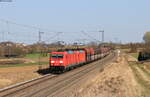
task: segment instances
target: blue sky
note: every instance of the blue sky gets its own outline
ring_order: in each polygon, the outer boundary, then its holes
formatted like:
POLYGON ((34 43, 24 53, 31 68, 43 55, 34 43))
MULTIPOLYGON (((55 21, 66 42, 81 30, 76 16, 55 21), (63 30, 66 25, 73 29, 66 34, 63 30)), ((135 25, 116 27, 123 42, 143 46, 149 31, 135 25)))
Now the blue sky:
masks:
MULTIPOLYGON (((41 30, 46 33, 42 35, 42 41, 56 41, 57 39, 62 40, 69 42, 79 41, 81 40, 83 41, 88 40, 93 41, 87 36, 80 32, 84 31, 91 36, 98 40, 101 40, 100 33, 97 32, 100 30, 105 30, 105 41, 112 41, 116 42, 121 40, 123 43, 132 42, 142 42, 143 33, 150 30, 150 11, 149 13, 150 5, 149 7, 150 1, 148 0, 12 0, 13 2, 4 3, 0 1, 0 19, 3 19, 15 22, 17 23, 30 25, 48 29, 50 30, 41 30), (58 32, 64 32, 60 35, 55 35, 57 31, 58 32), (57 36, 55 39, 48 39, 53 36, 57 36)), ((25 28, 23 27, 12 24, 7 25, 6 23, 0 21, 0 37, 2 37, 2 32, 5 32, 5 40, 11 40, 19 42, 32 41, 37 41, 38 35, 38 29, 25 28), (7 33, 9 29, 9 33, 7 33)))

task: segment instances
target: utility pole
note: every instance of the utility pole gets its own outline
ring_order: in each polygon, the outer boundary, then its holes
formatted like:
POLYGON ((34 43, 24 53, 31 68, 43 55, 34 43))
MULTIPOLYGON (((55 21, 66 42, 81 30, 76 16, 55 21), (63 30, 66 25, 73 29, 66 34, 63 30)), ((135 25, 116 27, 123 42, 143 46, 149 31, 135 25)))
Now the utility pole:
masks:
MULTIPOLYGON (((7 43, 8 51, 8 58, 10 58, 12 54, 11 53, 11 40, 9 39, 9 35, 8 35, 7 39, 8 45, 7 43)), ((7 20, 6 23, 8 31, 7 33, 10 34, 9 26, 9 22, 7 20)), ((12 43, 12 45, 13 45, 13 44, 12 43)))
POLYGON ((60 34, 64 33, 62 32, 57 32, 57 39, 58 43, 60 40, 59 35, 60 37, 60 34))
POLYGON ((103 44, 104 42, 104 38, 105 38, 104 34, 104 30, 102 30, 98 31, 102 33, 102 37, 101 35, 102 39, 103 40, 101 40, 103 44))
POLYGON ((58 44, 60 44, 60 45, 58 45, 58 48, 57 49, 62 49, 62 47, 61 47, 61 41, 60 38, 59 38, 60 34, 62 34, 63 32, 57 32, 57 41, 58 41, 58 44), (59 48, 60 47, 60 48, 59 48))
POLYGON ((39 43, 41 43, 41 34, 44 34, 44 32, 39 31, 39 43))
POLYGON ((42 54, 41 47, 41 41, 42 43, 41 39, 41 37, 42 39, 41 34, 44 34, 44 32, 39 31, 38 35, 39 33, 38 45, 39 43, 39 51, 40 51, 38 59, 39 61, 39 70, 41 70, 42 69, 41 62, 40 63, 41 59, 41 52, 42 54))

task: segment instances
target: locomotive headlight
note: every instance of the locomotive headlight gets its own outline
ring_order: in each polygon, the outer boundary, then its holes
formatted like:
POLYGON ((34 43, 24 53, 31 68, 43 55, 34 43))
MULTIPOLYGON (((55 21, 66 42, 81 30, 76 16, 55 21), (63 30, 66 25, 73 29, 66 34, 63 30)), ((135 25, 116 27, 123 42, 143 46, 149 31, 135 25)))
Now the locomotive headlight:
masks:
POLYGON ((51 63, 55 63, 55 61, 51 61, 51 63))
POLYGON ((63 63, 63 61, 60 61, 60 63, 63 63))

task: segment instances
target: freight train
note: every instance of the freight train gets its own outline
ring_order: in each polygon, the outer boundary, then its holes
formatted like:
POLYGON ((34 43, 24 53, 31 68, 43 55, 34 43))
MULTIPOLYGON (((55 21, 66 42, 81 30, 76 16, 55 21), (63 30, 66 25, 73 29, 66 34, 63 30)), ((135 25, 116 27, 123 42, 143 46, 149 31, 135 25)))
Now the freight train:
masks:
POLYGON ((97 49, 92 48, 88 48, 74 49, 59 50, 55 52, 51 52, 49 60, 49 67, 50 71, 56 71, 63 72, 67 70, 70 70, 76 67, 81 66, 88 63, 95 61, 102 58, 106 56, 110 53, 111 49, 110 47, 101 47, 99 48, 95 48, 97 49))

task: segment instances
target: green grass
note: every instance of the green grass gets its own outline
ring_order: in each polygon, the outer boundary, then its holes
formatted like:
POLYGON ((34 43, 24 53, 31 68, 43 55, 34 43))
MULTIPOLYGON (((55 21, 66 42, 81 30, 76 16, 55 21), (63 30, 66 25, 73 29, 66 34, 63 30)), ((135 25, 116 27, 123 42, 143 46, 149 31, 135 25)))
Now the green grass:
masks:
POLYGON ((129 49, 121 49, 122 52, 129 52, 131 50, 129 49))
MULTIPOLYGON (((0 65, 0 68, 15 67, 28 66, 36 65, 40 64, 37 62, 33 63, 26 63, 14 64, 10 65, 12 64, 8 65, 0 65)), ((42 55, 44 54, 34 53, 32 54, 26 54, 24 58, 35 59, 39 58, 39 55, 41 58, 48 57, 49 57, 48 53, 46 56, 46 54, 42 55)), ((41 65, 42 64, 48 64, 49 63, 47 59, 47 62, 40 62, 41 65)))
MULTIPOLYGON (((39 63, 37 62, 35 63, 25 63, 21 64, 9 65, 0 65, 0 68, 4 68, 13 67, 17 67, 26 66, 39 65, 39 63)), ((41 65, 44 65, 50 63, 48 62, 40 62, 41 65)))
POLYGON ((138 53, 130 53, 130 55, 136 58, 137 60, 138 58, 138 53))
POLYGON ((48 56, 43 56, 43 55, 38 53, 35 53, 31 54, 27 54, 26 53, 25 58, 38 58, 39 56, 42 57, 46 57, 48 56))

